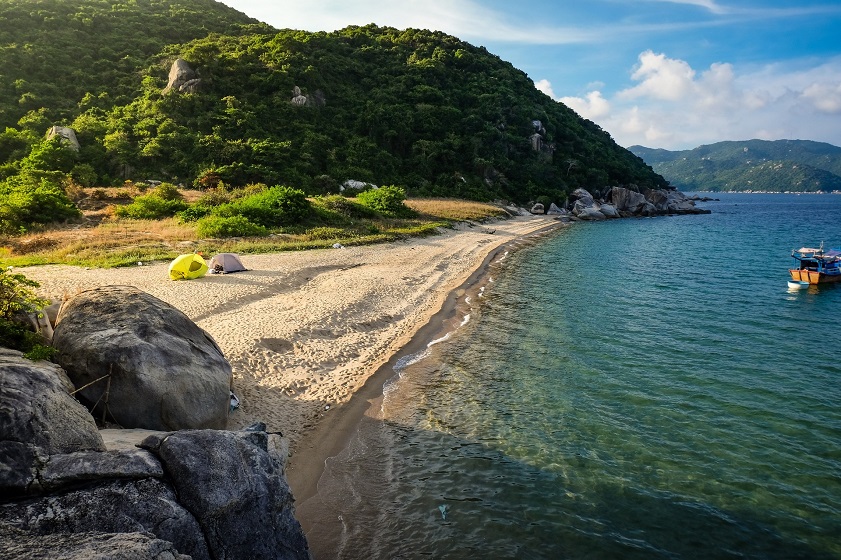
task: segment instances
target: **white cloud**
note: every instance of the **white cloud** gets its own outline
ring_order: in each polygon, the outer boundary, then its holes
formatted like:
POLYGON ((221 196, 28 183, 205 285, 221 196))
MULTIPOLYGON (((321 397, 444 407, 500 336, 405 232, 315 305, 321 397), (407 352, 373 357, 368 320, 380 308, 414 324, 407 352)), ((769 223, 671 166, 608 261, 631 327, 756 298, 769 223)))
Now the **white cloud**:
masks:
POLYGON ((729 63, 716 63, 698 73, 688 62, 645 50, 639 57, 639 62, 632 74, 632 79, 638 83, 606 98, 601 90, 593 90, 583 96, 555 98, 608 131, 623 147, 636 144, 673 149, 683 149, 718 141, 756 138, 767 139, 809 139, 837 144, 838 122, 826 116, 841 114, 841 56, 810 67, 804 61, 797 61, 790 67, 772 65, 756 68, 740 69, 729 63))
POLYGON ((558 100, 577 112, 581 116, 587 119, 595 121, 610 114, 610 104, 602 95, 600 91, 590 91, 584 98, 580 97, 563 97, 558 100))
POLYGON ((841 114, 841 81, 834 83, 814 83, 807 87, 802 93, 802 97, 812 103, 815 108, 824 113, 831 114, 841 114))
POLYGON ((536 88, 540 91, 544 93, 554 99, 558 99, 552 88, 550 81, 546 79, 542 79, 534 83, 536 88))

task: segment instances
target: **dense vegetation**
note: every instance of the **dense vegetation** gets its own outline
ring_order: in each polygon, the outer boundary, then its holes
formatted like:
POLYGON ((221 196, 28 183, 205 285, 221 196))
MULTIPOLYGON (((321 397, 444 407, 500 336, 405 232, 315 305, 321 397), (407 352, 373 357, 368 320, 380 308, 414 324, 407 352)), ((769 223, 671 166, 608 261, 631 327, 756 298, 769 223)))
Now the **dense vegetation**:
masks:
POLYGON ((213 0, 0 0, 0 128, 0 190, 3 194, 22 193, 16 209, 0 216, 0 228, 9 233, 28 230, 39 224, 73 217, 73 208, 59 194, 68 184, 82 187, 120 185, 125 181, 156 180, 203 188, 260 183, 285 186, 312 195, 335 193, 346 179, 401 187, 407 194, 493 200, 560 202, 574 187, 601 188, 611 185, 665 186, 665 181, 598 127, 536 90, 528 76, 485 50, 438 32, 355 26, 330 34, 271 29, 213 0), (185 59, 202 80, 195 92, 163 92, 174 59, 185 59), (81 147, 77 152, 44 134, 53 124, 73 127, 81 147), (52 198, 50 215, 41 215, 25 203, 43 195, 52 198))
POLYGON ((738 142, 721 142, 684 151, 672 151, 634 146, 629 150, 642 158, 673 185, 682 190, 697 191, 830 192, 841 190, 841 148, 829 144, 810 141, 792 140, 769 141, 751 140, 738 142))

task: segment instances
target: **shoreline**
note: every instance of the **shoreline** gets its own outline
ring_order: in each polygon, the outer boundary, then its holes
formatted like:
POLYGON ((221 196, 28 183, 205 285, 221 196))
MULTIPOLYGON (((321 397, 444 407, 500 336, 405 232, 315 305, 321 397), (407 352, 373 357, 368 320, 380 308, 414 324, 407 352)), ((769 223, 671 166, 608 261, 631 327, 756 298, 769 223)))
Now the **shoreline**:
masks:
MULTIPOLYGON (((454 317, 459 299, 478 284, 485 284, 491 271, 490 267, 503 251, 507 253, 512 250, 512 245, 563 227, 557 222, 511 239, 493 248, 463 282, 449 290, 443 303, 416 331, 405 344, 394 351, 388 360, 377 368, 367 379, 363 387, 356 391, 348 402, 338 407, 328 420, 320 423, 308 434, 314 442, 308 446, 302 446, 290 459, 287 471, 287 478, 296 501, 300 505, 318 496, 318 483, 324 473, 326 461, 343 451, 357 432, 360 423, 372 406, 382 398, 385 383, 396 375, 395 367, 400 359, 424 351, 431 341, 437 340, 453 330, 445 325, 454 317)), ((314 520, 296 515, 307 532, 314 520)))
POLYGON ((286 474, 298 505, 317 494, 317 486, 327 459, 339 453, 354 434, 371 401, 382 395, 384 382, 394 375, 394 361, 425 346, 442 328, 444 319, 454 314, 457 298, 486 273, 490 262, 506 248, 536 234, 563 227, 563 223, 550 217, 529 215, 494 221, 491 227, 467 222, 432 236, 377 245, 241 256, 247 271, 223 275, 210 275, 191 281, 172 281, 167 277, 168 261, 121 269, 91 269, 61 264, 15 268, 40 285, 36 293, 57 302, 81 291, 107 285, 131 285, 178 308, 215 339, 233 368, 233 388, 242 406, 229 417, 228 430, 238 430, 258 421, 265 422, 269 431, 282 433, 291 445, 286 474))

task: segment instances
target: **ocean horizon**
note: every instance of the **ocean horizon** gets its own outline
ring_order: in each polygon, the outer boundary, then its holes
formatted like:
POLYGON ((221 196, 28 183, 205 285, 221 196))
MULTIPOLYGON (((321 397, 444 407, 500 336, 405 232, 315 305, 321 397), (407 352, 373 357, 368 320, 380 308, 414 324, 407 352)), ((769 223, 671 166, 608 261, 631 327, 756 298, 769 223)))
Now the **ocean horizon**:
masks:
POLYGON ((829 195, 703 193, 720 200, 699 204, 712 214, 572 224, 495 258, 482 282, 461 297, 447 331, 429 341, 424 352, 402 356, 376 407, 364 420, 345 451, 329 459, 318 487, 324 510, 321 522, 308 536, 316 558, 616 558, 841 558, 841 415, 839 403, 841 284, 791 291, 787 285, 792 250, 804 246, 841 246, 841 197, 829 195))

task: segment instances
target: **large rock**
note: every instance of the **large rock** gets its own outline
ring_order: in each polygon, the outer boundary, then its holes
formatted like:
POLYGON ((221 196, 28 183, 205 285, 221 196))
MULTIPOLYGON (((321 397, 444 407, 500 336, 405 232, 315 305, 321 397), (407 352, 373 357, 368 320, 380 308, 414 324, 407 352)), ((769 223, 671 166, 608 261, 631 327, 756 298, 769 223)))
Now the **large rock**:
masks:
POLYGON ((308 546, 300 526, 293 514, 293 498, 283 473, 286 455, 286 449, 279 435, 265 433, 265 426, 258 424, 246 431, 232 432, 206 430, 177 432, 164 436, 150 436, 142 445, 158 455, 171 479, 180 501, 197 519, 204 531, 212 556, 218 558, 274 559, 279 558, 309 558, 308 546))
POLYGON ((196 73, 185 60, 179 58, 174 61, 170 69, 168 77, 168 84, 162 93, 165 94, 173 90, 184 93, 192 93, 196 91, 201 80, 198 78, 196 73))
POLYGON ((8 526, 37 535, 67 534, 97 532, 112 533, 150 533, 159 539, 173 543, 178 552, 189 555, 195 560, 211 559, 202 530, 194 517, 180 504, 174 490, 163 481, 153 478, 137 480, 104 480, 95 485, 23 501, 0 504, 0 526, 8 526))
POLYGON ((42 361, 32 362, 16 351, 0 348, 0 494, 20 495, 39 485, 37 467, 48 455, 79 450, 104 450, 104 443, 89 412, 70 395, 74 387, 61 368, 50 362, 42 361))
POLYGON ((60 139, 61 143, 71 149, 72 151, 77 152, 81 149, 74 129, 67 127, 55 125, 50 128, 47 133, 47 139, 51 139, 57 137, 60 139))
POLYGON ((172 543, 158 539, 147 533, 106 533, 98 532, 39 535, 26 532, 8 526, 0 525, 0 558, 39 560, 190 560, 189 556, 180 554, 172 543))
POLYGON ((635 215, 640 214, 647 202, 645 196, 638 192, 633 191, 623 187, 613 187, 610 192, 610 198, 615 208, 621 213, 627 213, 635 215))
POLYGON ((58 317, 53 340, 57 353, 56 359, 78 387, 94 383, 78 393, 79 399, 94 407, 98 417, 107 401, 107 418, 126 428, 141 428, 165 431, 183 429, 210 428, 226 428, 230 399, 231 367, 214 340, 178 309, 133 287, 107 286, 83 292, 64 303, 58 317))
POLYGON ((575 202, 580 202, 582 207, 591 207, 594 203, 594 198, 590 192, 585 189, 581 188, 577 188, 570 196, 575 202))

